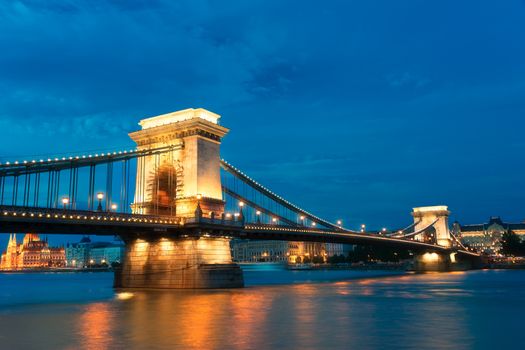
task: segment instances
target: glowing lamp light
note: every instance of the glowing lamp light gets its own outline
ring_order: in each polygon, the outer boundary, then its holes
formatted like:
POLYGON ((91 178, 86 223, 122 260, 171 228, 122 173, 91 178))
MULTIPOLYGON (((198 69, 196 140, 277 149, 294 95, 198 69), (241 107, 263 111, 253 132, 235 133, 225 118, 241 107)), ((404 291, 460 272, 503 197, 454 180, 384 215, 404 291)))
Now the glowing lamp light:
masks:
POLYGON ((341 220, 337 220, 337 225, 341 226, 342 225, 342 221, 341 220))
POLYGON ((240 207, 242 207, 246 204, 242 201, 240 201, 239 204, 240 207))
POLYGON ((276 218, 272 218, 272 222, 276 222, 278 220, 276 218))
POLYGON ((312 226, 315 227, 316 225, 316 223, 314 222, 312 222, 312 226))
POLYGON ((102 200, 104 197, 104 193, 100 192, 97 193, 97 198, 98 200, 102 200))
POLYGON ((69 198, 65 197, 63 198, 62 199, 62 203, 65 205, 69 204, 69 198))
POLYGON ((113 204, 112 203, 111 208, 114 212, 117 208, 118 207, 117 204, 113 204))
POLYGON ((202 198, 202 194, 197 194, 196 197, 197 200, 201 200, 202 198))
POLYGON ((256 215, 261 215, 261 211, 259 210, 257 210, 256 213, 256 215))

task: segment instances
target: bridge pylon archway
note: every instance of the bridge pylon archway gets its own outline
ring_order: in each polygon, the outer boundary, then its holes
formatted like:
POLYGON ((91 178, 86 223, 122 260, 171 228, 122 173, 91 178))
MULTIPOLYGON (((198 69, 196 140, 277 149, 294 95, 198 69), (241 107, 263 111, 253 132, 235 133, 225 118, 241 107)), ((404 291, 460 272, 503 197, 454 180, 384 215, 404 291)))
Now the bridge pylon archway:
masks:
POLYGON ((140 158, 137 165, 136 188, 132 211, 139 214, 170 215, 180 217, 194 217, 198 202, 204 215, 209 215, 212 211, 215 216, 220 216, 224 211, 220 173, 220 146, 221 140, 229 130, 219 124, 219 115, 201 108, 197 109, 191 108, 141 120, 139 123, 141 130, 128 134, 137 145, 138 150, 142 151, 169 147, 171 151, 160 154, 154 154, 140 158))
POLYGON ((447 206, 440 205, 442 206, 430 206, 413 208, 411 215, 413 216, 415 225, 413 230, 416 232, 430 226, 432 227, 432 232, 423 232, 415 236, 415 239, 422 241, 428 239, 427 234, 433 235, 432 239, 440 246, 448 247, 452 247, 452 238, 449 231, 448 220, 450 213, 447 206))

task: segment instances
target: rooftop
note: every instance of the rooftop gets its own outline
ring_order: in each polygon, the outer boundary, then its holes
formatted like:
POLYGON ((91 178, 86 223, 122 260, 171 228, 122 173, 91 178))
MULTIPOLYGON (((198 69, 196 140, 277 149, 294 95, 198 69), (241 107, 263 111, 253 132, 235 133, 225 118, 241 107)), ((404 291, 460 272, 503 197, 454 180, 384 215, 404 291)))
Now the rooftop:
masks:
POLYGON ((198 118, 203 119, 212 123, 217 124, 220 117, 221 116, 205 109, 201 108, 194 109, 193 107, 188 109, 182 110, 169 113, 141 120, 139 123, 143 130, 165 125, 171 124, 191 119, 198 118))

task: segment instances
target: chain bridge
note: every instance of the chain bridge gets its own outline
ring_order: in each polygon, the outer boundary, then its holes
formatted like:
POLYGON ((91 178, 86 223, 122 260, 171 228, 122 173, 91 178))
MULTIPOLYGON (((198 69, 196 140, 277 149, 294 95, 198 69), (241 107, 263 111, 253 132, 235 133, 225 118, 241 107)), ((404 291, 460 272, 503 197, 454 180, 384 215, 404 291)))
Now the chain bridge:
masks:
POLYGON ((0 164, 0 233, 43 233, 119 235, 126 244, 126 255, 122 269, 115 274, 115 286, 130 288, 218 288, 243 286, 242 270, 231 259, 229 243, 232 238, 264 240, 306 241, 349 244, 380 245, 411 250, 419 270, 444 270, 452 268, 459 262, 471 261, 479 256, 465 248, 448 229, 449 210, 444 206, 413 208, 413 224, 399 230, 374 232, 356 231, 345 228, 341 222, 330 222, 284 199, 220 157, 220 143, 229 130, 219 123, 220 116, 204 109, 187 109, 139 121, 141 129, 129 134, 136 145, 134 149, 97 153, 11 161, 0 164))

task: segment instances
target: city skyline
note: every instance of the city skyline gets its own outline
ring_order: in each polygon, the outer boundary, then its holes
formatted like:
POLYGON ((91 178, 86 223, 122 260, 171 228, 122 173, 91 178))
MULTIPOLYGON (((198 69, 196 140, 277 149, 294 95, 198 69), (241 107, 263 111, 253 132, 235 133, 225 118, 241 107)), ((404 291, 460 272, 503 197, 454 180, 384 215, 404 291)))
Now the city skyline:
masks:
POLYGON ((227 4, 184 2, 175 7, 167 2, 108 2, 95 6, 78 2, 37 4, 23 1, 0 5, 2 18, 0 44, 7 49, 1 59, 1 125, 8 130, 0 157, 4 160, 35 155, 35 149, 45 154, 104 150, 104 145, 126 148, 133 145, 126 133, 139 129, 135 122, 142 118, 189 107, 203 107, 223 115, 222 123, 233 130, 223 141, 222 156, 276 192, 330 220, 343 219, 346 225, 356 229, 362 222, 377 227, 409 224, 412 206, 448 204, 452 220, 476 224, 495 214, 510 222, 521 222, 525 215, 520 206, 525 196, 522 180, 525 168, 519 161, 525 145, 520 131, 523 127, 525 69, 522 64, 525 51, 519 44, 525 35, 521 25, 525 4, 520 1, 499 4, 476 2, 428 4, 386 3, 351 4, 341 3, 327 4, 321 12, 314 5, 267 4, 262 2, 241 7, 227 4), (313 17, 318 25, 310 26, 313 17))

